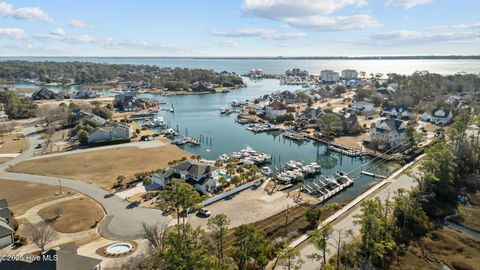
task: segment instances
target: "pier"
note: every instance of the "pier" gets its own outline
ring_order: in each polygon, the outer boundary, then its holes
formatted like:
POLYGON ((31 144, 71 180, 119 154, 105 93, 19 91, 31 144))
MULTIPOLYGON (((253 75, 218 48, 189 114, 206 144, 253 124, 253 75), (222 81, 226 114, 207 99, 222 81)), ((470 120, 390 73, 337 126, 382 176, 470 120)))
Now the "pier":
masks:
POLYGON ((304 185, 303 191, 308 194, 316 193, 320 195, 318 198, 320 204, 322 203, 339 193, 350 186, 354 184, 354 181, 350 178, 346 176, 340 176, 336 178, 330 177, 325 179, 327 183, 320 180, 314 182, 310 185, 304 185))

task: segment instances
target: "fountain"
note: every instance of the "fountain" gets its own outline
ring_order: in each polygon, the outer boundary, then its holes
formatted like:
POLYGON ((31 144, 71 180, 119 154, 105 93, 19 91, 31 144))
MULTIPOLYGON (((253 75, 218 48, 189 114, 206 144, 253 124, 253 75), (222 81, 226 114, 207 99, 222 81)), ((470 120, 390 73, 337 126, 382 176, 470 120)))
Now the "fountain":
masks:
POLYGON ((116 243, 107 247, 105 251, 105 254, 111 256, 118 256, 127 254, 131 252, 132 250, 133 249, 131 244, 127 243, 116 243))

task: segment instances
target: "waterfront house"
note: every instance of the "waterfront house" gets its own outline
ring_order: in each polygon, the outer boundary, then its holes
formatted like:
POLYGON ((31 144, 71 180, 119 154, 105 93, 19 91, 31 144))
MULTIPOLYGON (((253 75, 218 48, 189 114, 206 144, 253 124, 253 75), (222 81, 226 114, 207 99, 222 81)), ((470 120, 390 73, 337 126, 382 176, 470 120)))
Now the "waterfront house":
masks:
POLYGON ((442 108, 438 109, 433 109, 430 116, 430 122, 436 125, 443 126, 450 124, 453 120, 453 114, 451 110, 449 109, 445 109, 442 108))
POLYGON ((397 105, 387 105, 382 109, 381 116, 386 117, 402 119, 415 119, 415 113, 412 109, 405 106, 397 105))
POLYGON ((194 187, 194 189, 198 191, 203 194, 209 194, 210 191, 215 188, 219 185, 218 178, 219 180, 217 169, 216 167, 199 161, 188 160, 179 163, 173 166, 169 169, 161 173, 155 174, 152 176, 153 183, 162 186, 166 184, 173 178, 181 179, 185 181, 194 187))
POLYGON ((316 119, 321 115, 325 114, 325 113, 321 108, 317 108, 307 107, 303 114, 299 116, 300 121, 301 120, 304 119, 308 120, 312 120, 316 119))
POLYGON ((275 101, 265 106, 264 109, 265 115, 270 116, 278 116, 287 114, 288 108, 287 106, 279 101, 275 101))
POLYGON ((91 123, 97 126, 102 126, 108 123, 109 122, 108 120, 89 112, 79 111, 76 115, 77 119, 78 117, 79 124, 83 126, 84 125, 88 123, 91 123))
POLYGON ((359 123, 358 118, 356 114, 351 114, 347 116, 343 114, 339 114, 340 126, 340 131, 342 134, 349 135, 357 135, 362 132, 362 128, 359 123))
POLYGON ((96 143, 110 141, 125 139, 129 139, 129 138, 133 137, 133 131, 131 127, 127 125, 114 122, 109 122, 102 126, 93 129, 88 136, 88 143, 96 143))
POLYGON ((347 70, 342 70, 341 77, 343 79, 348 81, 351 80, 356 80, 358 77, 358 72, 355 70, 349 69, 345 69, 347 70))
POLYGON ((250 78, 256 79, 263 78, 265 74, 264 75, 264 70, 262 69, 251 69, 248 74, 250 78))
POLYGON ((39 90, 33 93, 32 95, 32 99, 35 100, 46 100, 55 99, 57 98, 57 94, 54 92, 44 87, 39 90))
POLYGON ((320 75, 321 81, 325 83, 335 83, 339 81, 340 79, 339 73, 331 70, 323 70, 320 75))
POLYGON ((407 125, 404 121, 396 119, 392 119, 384 119, 379 121, 371 127, 367 136, 367 142, 371 147, 381 149, 389 149, 397 147, 400 148, 399 145, 405 143, 406 139, 405 130, 407 125))
POLYGON ((356 101, 351 104, 351 106, 350 110, 355 113, 358 114, 369 113, 373 112, 374 108, 374 104, 369 102, 363 101, 356 101))

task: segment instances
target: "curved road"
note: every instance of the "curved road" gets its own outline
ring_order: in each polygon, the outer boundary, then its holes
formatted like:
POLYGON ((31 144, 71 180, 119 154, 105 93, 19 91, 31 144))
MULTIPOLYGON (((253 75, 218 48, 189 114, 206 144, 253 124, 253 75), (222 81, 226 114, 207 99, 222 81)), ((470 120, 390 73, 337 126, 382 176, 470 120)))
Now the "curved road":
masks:
MULTIPOLYGON (((6 169, 16 164, 29 159, 33 157, 36 151, 35 146, 43 142, 33 125, 23 127, 23 131, 29 143, 29 148, 17 157, 0 165, 0 178, 5 179, 43 184, 54 185, 58 186, 60 178, 62 186, 66 187, 84 194, 94 199, 101 204, 107 214, 104 220, 99 224, 98 231, 103 237, 115 240, 129 240, 141 237, 141 225, 143 221, 149 224, 164 223, 169 223, 171 219, 169 216, 164 216, 160 210, 137 207, 129 207, 130 203, 123 200, 117 196, 112 196, 106 191, 87 182, 69 179, 18 173, 7 172, 6 169)), ((99 160, 95 160, 91 162, 102 162, 99 160)), ((50 165, 55 167, 55 164, 50 165)))

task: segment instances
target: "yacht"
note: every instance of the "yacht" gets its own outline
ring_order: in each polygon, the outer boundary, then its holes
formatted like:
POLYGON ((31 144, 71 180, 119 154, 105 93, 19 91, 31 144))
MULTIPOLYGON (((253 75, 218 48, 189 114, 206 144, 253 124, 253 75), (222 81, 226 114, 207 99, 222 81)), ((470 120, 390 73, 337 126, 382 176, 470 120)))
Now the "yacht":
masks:
POLYGON ((267 167, 262 167, 261 172, 262 174, 267 175, 271 175, 272 173, 272 172, 271 168, 267 167))

